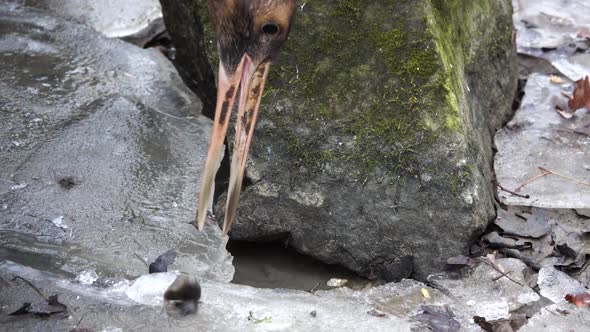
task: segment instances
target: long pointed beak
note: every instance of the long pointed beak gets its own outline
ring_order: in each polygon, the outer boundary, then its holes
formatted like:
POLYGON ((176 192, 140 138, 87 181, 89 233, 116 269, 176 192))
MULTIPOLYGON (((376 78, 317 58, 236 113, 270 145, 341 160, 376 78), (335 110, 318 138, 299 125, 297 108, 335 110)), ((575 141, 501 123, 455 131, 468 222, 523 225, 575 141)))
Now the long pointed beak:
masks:
POLYGON ((199 230, 203 229, 207 213, 212 203, 213 193, 212 189, 216 171, 221 160, 223 149, 223 144, 227 130, 233 104, 236 96, 237 86, 241 84, 233 152, 232 156, 226 210, 223 229, 223 234, 226 235, 232 224, 237 210, 248 153, 255 126, 262 95, 270 66, 270 61, 264 61, 255 67, 248 55, 244 55, 238 69, 232 78, 228 78, 220 64, 218 84, 218 93, 215 120, 202 182, 197 219, 197 226, 199 230))

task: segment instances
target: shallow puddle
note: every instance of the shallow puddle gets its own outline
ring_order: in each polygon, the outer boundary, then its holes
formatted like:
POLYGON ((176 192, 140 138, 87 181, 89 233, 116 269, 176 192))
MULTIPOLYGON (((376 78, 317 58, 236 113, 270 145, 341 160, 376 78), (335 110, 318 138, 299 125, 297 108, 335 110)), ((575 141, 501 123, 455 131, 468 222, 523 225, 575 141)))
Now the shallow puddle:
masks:
POLYGON ((307 291, 333 288, 326 285, 327 281, 333 278, 349 280, 346 286, 357 289, 372 283, 368 280, 360 277, 352 271, 340 266, 326 264, 309 256, 303 255, 279 243, 255 243, 230 240, 226 249, 232 254, 235 271, 232 283, 252 286, 262 288, 282 288, 303 290, 307 291))

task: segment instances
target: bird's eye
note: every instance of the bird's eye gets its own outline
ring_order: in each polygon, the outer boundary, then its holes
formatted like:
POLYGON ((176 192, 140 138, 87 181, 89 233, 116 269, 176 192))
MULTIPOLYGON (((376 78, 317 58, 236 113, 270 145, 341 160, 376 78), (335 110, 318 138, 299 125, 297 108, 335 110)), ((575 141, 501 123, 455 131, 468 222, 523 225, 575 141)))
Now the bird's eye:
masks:
POLYGON ((279 30, 280 30, 278 25, 274 23, 267 23, 262 26, 262 32, 269 35, 274 35, 278 34, 279 30))

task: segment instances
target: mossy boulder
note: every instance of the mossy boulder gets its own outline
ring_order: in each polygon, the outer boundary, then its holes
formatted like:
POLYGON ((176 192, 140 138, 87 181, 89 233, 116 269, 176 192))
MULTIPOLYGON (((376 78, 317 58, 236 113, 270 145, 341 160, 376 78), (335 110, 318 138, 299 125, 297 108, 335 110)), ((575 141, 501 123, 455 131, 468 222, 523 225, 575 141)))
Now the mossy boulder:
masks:
MULTIPOLYGON (((229 236, 242 240, 269 240, 287 238, 291 247, 329 263, 339 264, 373 278, 396 279, 410 275, 421 279, 443 267, 448 257, 467 253, 469 246, 495 215, 492 176, 492 134, 509 115, 517 81, 512 29, 510 0, 309 0, 300 4, 290 38, 273 67, 265 94, 248 164, 248 185, 243 190, 237 218, 229 236)), ((215 41, 207 22, 205 0, 192 0, 200 7, 210 61, 215 65, 215 41)), ((217 213, 222 213, 224 205, 222 196, 217 213)))

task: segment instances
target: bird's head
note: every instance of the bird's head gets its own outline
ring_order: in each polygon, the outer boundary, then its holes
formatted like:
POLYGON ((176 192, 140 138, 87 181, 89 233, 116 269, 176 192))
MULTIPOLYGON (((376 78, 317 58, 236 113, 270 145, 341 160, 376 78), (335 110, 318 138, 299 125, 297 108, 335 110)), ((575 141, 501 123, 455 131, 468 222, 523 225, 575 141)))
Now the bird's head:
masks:
POLYGON ((244 67, 251 66, 253 70, 260 65, 271 61, 275 58, 289 33, 295 8, 295 0, 209 0, 209 10, 213 26, 217 34, 217 42, 220 61, 220 65, 228 78, 233 78, 239 70, 240 64, 244 67))
POLYGON ((217 101, 211 141, 202 181, 197 220, 198 229, 203 229, 206 216, 212 200, 213 181, 223 153, 223 145, 235 98, 239 89, 238 113, 230 173, 227 203, 223 232, 227 233, 236 213, 248 152, 266 80, 271 63, 286 40, 290 30, 297 0, 208 0, 210 18, 217 35, 217 43, 220 63, 219 67, 217 101))

